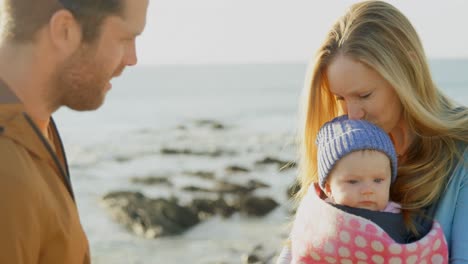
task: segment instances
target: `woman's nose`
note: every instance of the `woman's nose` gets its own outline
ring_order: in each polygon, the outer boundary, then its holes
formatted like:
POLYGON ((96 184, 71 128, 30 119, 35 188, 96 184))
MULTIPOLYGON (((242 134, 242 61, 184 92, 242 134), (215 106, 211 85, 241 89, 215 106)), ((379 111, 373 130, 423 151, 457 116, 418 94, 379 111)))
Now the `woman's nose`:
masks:
POLYGON ((349 103, 346 108, 347 112, 348 118, 352 120, 358 120, 363 119, 365 115, 364 111, 361 106, 357 105, 359 104, 349 103))

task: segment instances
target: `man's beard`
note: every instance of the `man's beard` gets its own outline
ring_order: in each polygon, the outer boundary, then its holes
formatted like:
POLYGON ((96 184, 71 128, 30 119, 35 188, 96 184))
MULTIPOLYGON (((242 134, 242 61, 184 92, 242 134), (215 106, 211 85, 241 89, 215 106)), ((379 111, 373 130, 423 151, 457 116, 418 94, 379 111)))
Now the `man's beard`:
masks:
POLYGON ((66 106, 74 110, 81 111, 94 110, 100 107, 103 103, 107 91, 106 87, 109 81, 112 76, 112 72, 106 72, 105 62, 99 63, 96 59, 95 52, 90 48, 82 47, 61 65, 57 70, 56 79, 51 96, 56 99, 55 103, 57 107, 66 106))

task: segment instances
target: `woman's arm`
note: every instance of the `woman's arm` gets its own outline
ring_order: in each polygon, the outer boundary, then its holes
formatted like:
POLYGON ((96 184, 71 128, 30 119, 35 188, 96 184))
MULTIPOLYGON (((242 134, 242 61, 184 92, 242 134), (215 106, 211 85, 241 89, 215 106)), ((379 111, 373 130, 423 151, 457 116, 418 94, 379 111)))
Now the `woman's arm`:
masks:
POLYGON ((468 230, 467 226, 468 220, 468 150, 466 146, 463 155, 454 169, 444 193, 442 195, 435 216, 436 220, 439 221, 442 227, 449 246, 449 255, 450 263, 453 264, 468 263, 468 230))
POLYGON ((455 264, 464 263, 468 263, 468 230, 467 226, 468 220, 468 155, 468 149, 467 149, 453 176, 462 177, 460 183, 458 196, 454 205, 455 207, 453 219, 451 237, 451 246, 449 255, 450 259, 450 263, 455 264))

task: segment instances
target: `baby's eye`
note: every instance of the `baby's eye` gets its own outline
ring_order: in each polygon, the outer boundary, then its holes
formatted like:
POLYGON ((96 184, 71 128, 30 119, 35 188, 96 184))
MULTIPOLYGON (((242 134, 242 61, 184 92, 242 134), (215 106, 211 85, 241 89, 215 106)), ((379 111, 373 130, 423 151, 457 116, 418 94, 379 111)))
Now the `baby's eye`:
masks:
POLYGON ((376 183, 380 183, 384 181, 384 179, 380 178, 376 178, 378 179, 374 179, 375 184, 376 183))

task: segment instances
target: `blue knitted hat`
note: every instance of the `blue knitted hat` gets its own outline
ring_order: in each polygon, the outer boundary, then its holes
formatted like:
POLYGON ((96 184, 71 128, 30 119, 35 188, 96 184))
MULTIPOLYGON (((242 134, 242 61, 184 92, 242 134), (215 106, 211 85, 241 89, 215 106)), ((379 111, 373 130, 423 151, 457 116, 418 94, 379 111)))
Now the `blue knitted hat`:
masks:
POLYGON ((318 168, 319 184, 323 190, 325 187, 325 183, 329 173, 333 168, 337 161, 353 151, 366 150, 372 150, 381 151, 389 157, 391 164, 391 183, 395 181, 397 173, 397 158, 393 143, 388 135, 380 128, 373 124, 363 120, 349 120, 347 114, 336 118, 324 124, 318 134, 316 141, 318 148, 317 156, 318 162, 318 168))

